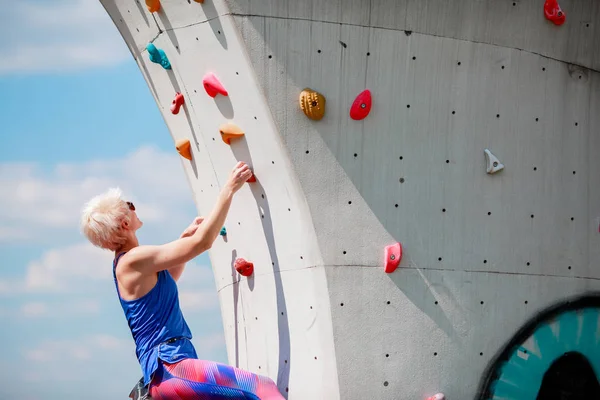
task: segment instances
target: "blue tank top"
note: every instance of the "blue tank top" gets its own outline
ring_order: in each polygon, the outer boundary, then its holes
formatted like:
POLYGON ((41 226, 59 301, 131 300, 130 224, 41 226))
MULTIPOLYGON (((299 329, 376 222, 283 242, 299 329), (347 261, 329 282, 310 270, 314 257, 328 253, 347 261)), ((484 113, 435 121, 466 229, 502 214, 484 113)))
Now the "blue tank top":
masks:
POLYGON ((169 272, 165 270, 159 272, 157 284, 146 294, 138 299, 129 301, 122 299, 118 287, 115 269, 121 256, 126 253, 120 253, 114 261, 113 266, 113 276, 118 295, 136 346, 136 354, 142 370, 144 379, 144 385, 148 385, 158 366, 158 358, 171 364, 187 358, 197 358, 196 352, 191 341, 192 334, 184 318, 179 305, 177 285, 169 272))

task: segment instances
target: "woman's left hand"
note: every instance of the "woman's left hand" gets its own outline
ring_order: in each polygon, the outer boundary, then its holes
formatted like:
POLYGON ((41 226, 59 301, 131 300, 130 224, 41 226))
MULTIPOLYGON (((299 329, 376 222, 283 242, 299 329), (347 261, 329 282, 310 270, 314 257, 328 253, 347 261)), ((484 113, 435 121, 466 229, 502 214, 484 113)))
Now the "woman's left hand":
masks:
POLYGON ((180 237, 182 238, 191 236, 195 233, 199 226, 204 220, 204 217, 196 217, 192 223, 187 227, 181 235, 180 237))

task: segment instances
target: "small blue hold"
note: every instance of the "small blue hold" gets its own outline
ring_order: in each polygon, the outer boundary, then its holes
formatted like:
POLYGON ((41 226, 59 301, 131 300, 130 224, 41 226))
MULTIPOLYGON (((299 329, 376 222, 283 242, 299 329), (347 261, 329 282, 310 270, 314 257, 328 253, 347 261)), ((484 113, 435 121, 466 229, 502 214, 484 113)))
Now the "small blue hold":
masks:
POLYGON ((223 226, 220 232, 221 237, 222 236, 226 236, 227 234, 226 228, 224 227, 223 226))
POLYGON ((156 47, 153 43, 149 43, 146 48, 149 54, 150 61, 161 65, 165 69, 171 69, 171 65, 167 57, 165 52, 161 49, 156 48, 156 47))

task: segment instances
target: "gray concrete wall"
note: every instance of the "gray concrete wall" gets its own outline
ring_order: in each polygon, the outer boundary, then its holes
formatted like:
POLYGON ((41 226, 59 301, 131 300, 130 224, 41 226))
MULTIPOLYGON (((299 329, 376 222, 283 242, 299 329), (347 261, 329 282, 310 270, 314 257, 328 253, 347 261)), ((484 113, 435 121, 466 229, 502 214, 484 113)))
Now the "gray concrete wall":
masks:
POLYGON ((164 0, 161 12, 150 15, 142 3, 102 0, 139 64, 174 139, 189 137, 193 143, 193 162, 181 159, 200 212, 208 213, 235 159, 251 162, 259 182, 242 189, 227 220, 228 240, 219 240, 210 252, 221 302, 230 363, 274 378, 290 399, 419 399, 443 391, 449 399, 536 399, 545 372, 564 352, 577 351, 586 356, 600 378, 598 291, 600 287, 600 75, 599 3, 589 0, 559 2, 568 17, 564 26, 554 26, 543 17, 543 1, 311 1, 194 1, 164 0), (308 86, 327 98, 326 115, 320 122, 307 119, 298 106, 298 95, 308 86), (373 109, 364 121, 354 121, 348 115, 353 99, 365 88, 373 92, 373 109), (388 276, 383 271, 383 247, 398 241, 404 245, 404 257, 399 269, 388 276), (202 75, 215 71, 231 95, 210 99, 202 87, 202 75), (219 139, 218 126, 231 120, 247 131, 244 140, 228 146, 219 139), (174 68, 169 72, 150 62, 144 48, 150 40, 167 53, 174 68), (241 279, 230 266, 237 256, 255 262, 255 278, 241 279), (486 173, 485 148, 497 155, 506 168, 493 176, 486 173), (176 90, 186 95, 184 112, 176 117, 168 111, 176 90))

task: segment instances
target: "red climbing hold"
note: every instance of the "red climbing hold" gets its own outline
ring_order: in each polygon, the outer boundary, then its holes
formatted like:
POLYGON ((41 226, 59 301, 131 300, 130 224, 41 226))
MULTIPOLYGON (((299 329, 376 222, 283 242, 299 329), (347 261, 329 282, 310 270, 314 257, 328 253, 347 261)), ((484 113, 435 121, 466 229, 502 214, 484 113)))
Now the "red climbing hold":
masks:
POLYGON ((256 182, 256 178, 253 172, 252 175, 246 182, 251 183, 256 182))
POLYGON ((445 395, 443 393, 439 393, 432 396, 427 399, 428 400, 445 400, 445 395))
POLYGON ((172 102, 171 109, 172 114, 178 114, 182 105, 184 104, 184 98, 182 94, 178 92, 172 102))
POLYGON ((561 9, 559 3, 558 5, 558 0, 546 0, 544 6, 544 11, 545 17, 556 25, 561 25, 565 22, 566 16, 561 9))
POLYGON ((203 80, 203 84, 205 89, 209 96, 213 97, 213 98, 217 96, 217 94, 221 94, 224 96, 229 96, 227 91, 218 79, 214 74, 209 72, 204 76, 203 80))
POLYGON ((362 92, 357 96, 352 105, 350 111, 350 117, 355 120, 361 120, 367 117, 371 109, 372 100, 371 97, 371 92, 367 89, 362 92))
POLYGON ((385 251, 385 272, 390 273, 394 272, 400 263, 402 258, 402 246, 399 242, 392 245, 386 246, 385 251))
POLYGON ((239 258, 235 260, 234 266, 237 272, 246 277, 252 275, 253 273, 254 268, 253 263, 247 261, 242 258, 239 258))

